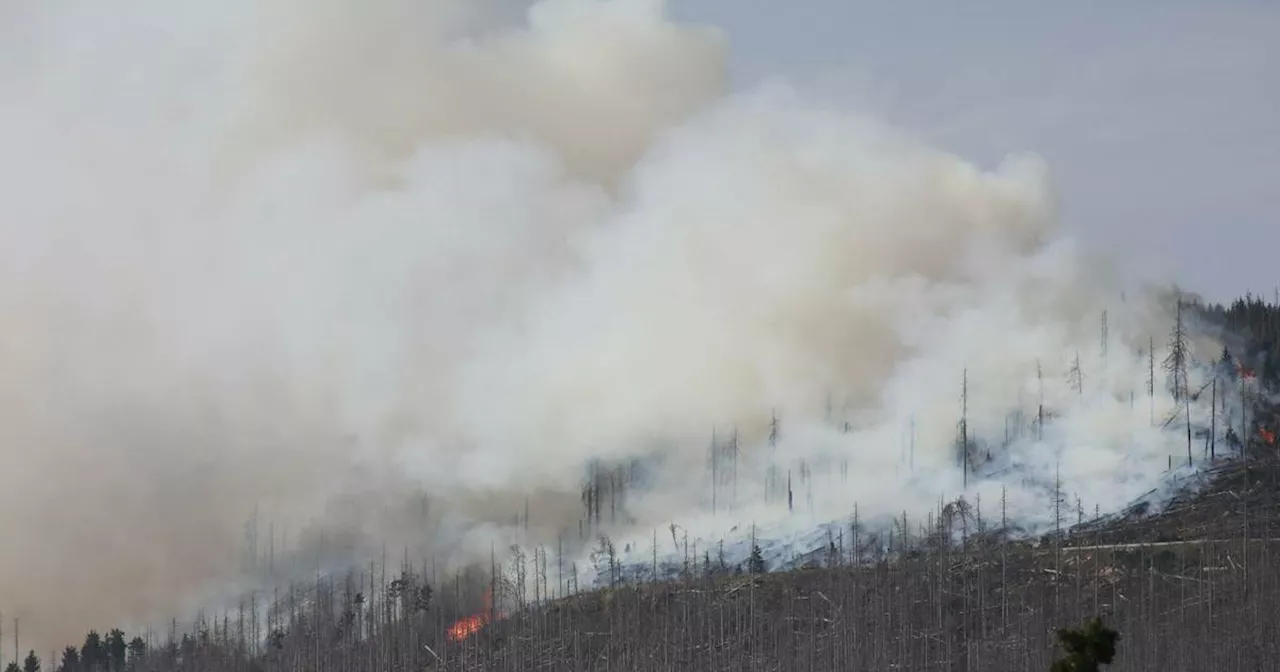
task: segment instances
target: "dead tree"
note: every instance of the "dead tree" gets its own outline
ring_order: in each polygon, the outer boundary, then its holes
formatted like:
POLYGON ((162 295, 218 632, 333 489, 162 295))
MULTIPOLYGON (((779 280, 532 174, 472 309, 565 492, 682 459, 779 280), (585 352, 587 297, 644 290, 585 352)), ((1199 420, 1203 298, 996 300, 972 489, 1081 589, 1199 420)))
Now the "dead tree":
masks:
POLYGON ((1083 383, 1084 377, 1082 371, 1080 359, 1078 350, 1077 350, 1070 368, 1068 372, 1068 383, 1071 389, 1077 393, 1078 399, 1082 400, 1083 383))
POLYGON ((1183 300, 1178 295, 1174 326, 1170 335, 1169 352, 1162 365, 1168 376, 1168 386, 1175 402, 1182 402, 1186 416, 1187 450, 1188 466, 1192 465, 1192 434, 1190 405, 1191 395, 1188 382, 1189 349, 1183 315, 1183 300))
POLYGON ((1105 368, 1108 356, 1109 339, 1108 316, 1108 312, 1104 309, 1101 314, 1100 335, 1100 342, 1101 360, 1105 368))
POLYGON ((1188 349, 1187 338, 1182 313, 1182 302, 1179 296, 1174 325, 1170 334, 1169 353, 1163 361, 1163 367, 1167 375, 1167 382, 1168 388, 1175 402, 1183 401, 1188 395, 1188 349))
POLYGON ((1149 398, 1149 424, 1154 426, 1154 391, 1155 387, 1154 370, 1154 337, 1149 335, 1148 360, 1148 369, 1147 390, 1149 398))
POLYGON ((1036 360, 1036 371, 1038 392, 1037 423, 1037 441, 1043 441, 1044 413, 1044 392, 1043 373, 1041 363, 1039 359, 1036 360))
POLYGON ((967 478, 969 470, 969 441, 967 429, 968 390, 967 379, 967 367, 962 373, 962 392, 961 397, 962 411, 958 429, 958 439, 959 451, 958 462, 961 467, 964 486, 967 490, 967 478))

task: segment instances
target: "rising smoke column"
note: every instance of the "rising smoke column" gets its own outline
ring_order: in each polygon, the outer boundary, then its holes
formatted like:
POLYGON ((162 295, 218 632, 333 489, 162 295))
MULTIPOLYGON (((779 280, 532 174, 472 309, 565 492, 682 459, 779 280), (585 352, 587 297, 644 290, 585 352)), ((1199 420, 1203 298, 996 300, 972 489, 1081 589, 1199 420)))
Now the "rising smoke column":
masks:
MULTIPOLYGON (((942 491, 958 491, 954 469, 920 480, 905 501, 896 483, 903 423, 913 418, 922 469, 948 463, 963 371, 971 382, 973 434, 993 437, 1011 409, 1032 403, 1039 359, 1047 402, 1063 412, 1052 440, 1062 459, 1025 445, 1019 463, 1041 476, 1051 463, 1091 499, 1134 489, 1177 439, 1143 429, 1127 393, 1146 379, 1141 344, 1168 331, 1167 310, 1133 291, 1123 305, 1105 266, 1058 229, 1044 165, 1020 156, 987 171, 851 112, 817 108, 783 88, 727 94, 724 38, 713 28, 672 24, 657 0, 543 0, 521 15, 506 2, 382 0, 236 0, 194 8, 147 0, 117 6, 74 0, 0 7, 0 203, 0 316, 3 320, 0 495, 0 611, 23 616, 25 633, 57 645, 109 624, 165 619, 238 582, 243 523, 258 506, 283 528, 360 532, 375 543, 408 538, 392 511, 425 487, 434 501, 430 551, 457 563, 484 556, 527 500, 543 541, 577 525, 579 482, 589 462, 650 458, 655 466, 645 492, 629 504, 636 532, 705 515, 704 451, 712 428, 740 428, 744 446, 742 519, 766 474, 763 441, 772 412, 785 418, 784 458, 845 461, 853 482, 817 493, 812 518, 843 516, 852 501, 886 512, 927 510, 942 491), (1110 309, 1112 344, 1102 365, 1095 329, 1099 311, 1110 309), (1086 364, 1084 394, 1069 389, 1064 376, 1076 350, 1086 364), (851 432, 834 431, 823 410, 830 398, 851 432)), ((1156 414, 1173 406, 1161 392, 1156 414)))
MULTIPOLYGON (((1014 156, 989 172, 858 115, 814 108, 783 89, 728 98, 662 139, 632 172, 607 222, 586 236, 580 269, 539 300, 469 363, 455 397, 475 447, 460 460, 468 483, 550 483, 569 489, 582 474, 563 465, 642 459, 660 474, 629 498, 626 524, 604 530, 648 565, 654 533, 674 524, 692 531, 703 548, 751 525, 786 535, 848 516, 858 504, 865 521, 906 514, 921 518, 944 498, 981 496, 990 506, 1006 497, 1011 519, 1033 530, 1052 522, 1054 489, 1068 498, 1072 521, 1079 508, 1111 512, 1159 485, 1168 459, 1185 462, 1185 435, 1158 427, 1179 406, 1165 388, 1166 375, 1157 369, 1154 395, 1148 397, 1148 342, 1155 337, 1162 361, 1172 306, 1160 294, 1122 285, 1109 260, 1080 247, 1057 224, 1044 165, 1032 156, 1014 156), (712 489, 707 444, 716 434, 740 437, 731 485, 719 474, 719 498, 712 489), (796 477, 800 516, 776 496, 765 505, 769 466, 796 477), (961 420, 981 472, 966 478, 955 462, 961 420), (767 422, 781 414, 786 437, 775 450, 766 445, 767 422), (1030 427, 1042 405, 1050 417, 1042 430, 1030 427), (508 444, 514 434, 525 451, 486 450, 508 444), (480 422, 494 413, 501 423, 480 422)), ((1208 425, 1208 395, 1191 404, 1194 423, 1208 425)), ((1209 338, 1192 346, 1206 360, 1221 348, 1209 338)), ((1209 379, 1193 365, 1189 372, 1192 391, 1209 379)))
POLYGON ((257 505, 279 528, 346 527, 380 537, 380 512, 417 488, 388 463, 388 456, 410 451, 428 471, 447 470, 457 448, 435 430, 447 415, 453 372, 477 330, 531 299, 568 263, 567 238, 599 221, 613 185, 658 132, 720 95, 723 78, 722 42, 714 30, 668 25, 654 3, 545 2, 522 21, 491 24, 483 2, 247 2, 189 7, 143 0, 109 8, 93 2, 4 5, 0 117, 3 262, 4 388, 0 529, 10 541, 0 567, 0 611, 23 617, 25 634, 57 644, 80 639, 87 628, 175 616, 240 571, 243 524, 257 505))

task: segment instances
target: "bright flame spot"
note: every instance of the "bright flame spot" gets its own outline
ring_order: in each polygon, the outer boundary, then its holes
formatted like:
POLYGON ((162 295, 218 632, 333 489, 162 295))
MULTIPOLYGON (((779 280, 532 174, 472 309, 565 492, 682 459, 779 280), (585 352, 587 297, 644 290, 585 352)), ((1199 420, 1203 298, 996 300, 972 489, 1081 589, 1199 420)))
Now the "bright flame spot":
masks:
POLYGON ((464 617, 460 619, 448 629, 448 634, 450 641, 456 642, 464 639, 479 631, 486 625, 486 617, 483 613, 464 617))
POLYGON ((1276 441, 1276 433, 1261 427, 1259 430, 1259 435, 1267 445, 1275 446, 1276 441))
POLYGON ((447 631, 448 637, 451 642, 461 641, 481 630, 487 624, 492 605, 492 587, 485 590, 484 599, 484 610, 479 613, 461 618, 454 623, 447 631))

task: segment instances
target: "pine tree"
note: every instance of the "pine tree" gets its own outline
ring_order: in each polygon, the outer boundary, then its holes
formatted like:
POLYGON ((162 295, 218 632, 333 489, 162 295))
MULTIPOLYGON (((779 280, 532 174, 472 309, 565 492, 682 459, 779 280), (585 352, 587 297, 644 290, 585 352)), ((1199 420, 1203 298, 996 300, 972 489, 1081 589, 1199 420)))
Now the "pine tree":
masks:
POLYGON ((39 658, 35 653, 34 650, 31 650, 25 660, 22 668, 22 672, 41 672, 41 662, 39 658))
POLYGON ((106 650, 103 645, 101 636, 92 629, 87 635, 85 641, 80 650, 80 662, 83 670, 94 672, 107 669, 108 658, 106 650))
POLYGON ((1115 630, 1105 627, 1100 618, 1094 617, 1085 623, 1084 627, 1077 629, 1061 629, 1057 631, 1057 638, 1066 655, 1053 664, 1051 672, 1098 672, 1101 665, 1110 665, 1115 655, 1119 635, 1115 630))
POLYGON ((137 667, 145 657, 147 652, 147 645, 143 639, 139 637, 135 637, 128 643, 128 657, 130 667, 137 667))
POLYGON ((112 671, 116 672, 124 670, 127 658, 127 645, 124 634, 120 629, 113 629, 108 634, 105 644, 109 666, 112 671))
POLYGON ((81 667, 79 651, 73 646, 67 646, 62 653, 61 667, 60 668, 61 672, 81 672, 81 667))

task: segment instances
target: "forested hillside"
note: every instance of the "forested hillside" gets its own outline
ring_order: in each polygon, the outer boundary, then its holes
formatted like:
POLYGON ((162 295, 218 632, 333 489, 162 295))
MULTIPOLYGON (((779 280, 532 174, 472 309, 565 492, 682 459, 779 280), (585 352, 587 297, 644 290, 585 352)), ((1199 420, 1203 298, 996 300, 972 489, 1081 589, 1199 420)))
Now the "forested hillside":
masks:
MULTIPOLYGON (((742 565, 728 565, 712 551, 694 552, 675 581, 627 583, 581 593, 537 552, 494 581, 489 567, 443 576, 427 561, 402 558, 245 596, 237 608, 198 614, 189 632, 176 625, 127 634, 110 623, 65 650, 42 657, 35 650, 15 656, 8 670, 80 672, 235 672, 435 670, 824 670, 873 669, 1002 671, 1048 669, 1055 656, 1053 630, 1102 614, 1122 635, 1114 670, 1262 670, 1279 655, 1280 629, 1273 617, 1280 603, 1280 463, 1264 432, 1276 426, 1276 409, 1267 399, 1254 399, 1247 448, 1203 467, 1210 485, 1178 498, 1156 517, 1140 509, 1102 517, 1065 502, 1062 532, 1033 540, 1015 538, 999 503, 958 499, 939 506, 926 520, 899 520, 885 530, 852 525, 802 570, 771 573, 758 552, 742 565)), ((1249 295, 1231 304, 1196 307, 1205 320, 1241 335, 1240 361, 1254 363, 1263 382, 1280 384, 1280 307, 1249 295)))
POLYGON ((1198 307, 1207 321, 1221 326, 1232 333, 1241 335, 1248 344, 1248 354, 1258 362, 1257 374, 1267 387, 1273 388, 1280 384, 1280 311, 1275 303, 1268 303, 1261 298, 1250 294, 1237 299, 1228 305, 1214 304, 1198 307))

